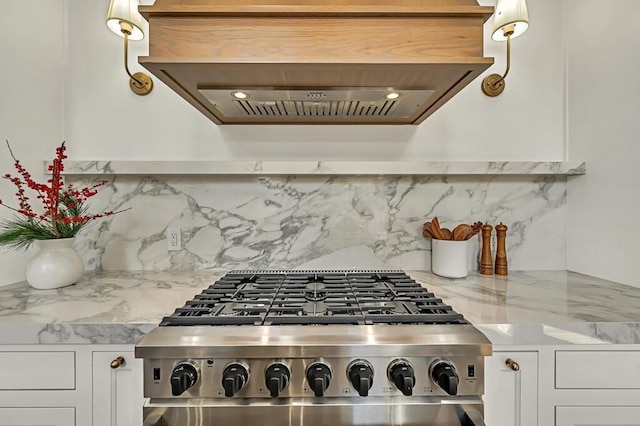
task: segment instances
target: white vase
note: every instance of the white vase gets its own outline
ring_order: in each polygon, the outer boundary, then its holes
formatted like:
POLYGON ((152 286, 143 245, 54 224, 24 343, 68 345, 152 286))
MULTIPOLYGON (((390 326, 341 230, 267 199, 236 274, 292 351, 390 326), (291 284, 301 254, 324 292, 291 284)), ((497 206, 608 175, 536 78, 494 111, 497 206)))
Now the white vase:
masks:
POLYGON ((35 242, 36 246, 39 250, 29 262, 26 267, 26 280, 28 284, 37 289, 53 289, 67 286, 76 283, 81 277, 84 271, 84 265, 82 260, 73 247, 74 238, 64 238, 62 239, 40 240, 35 242))

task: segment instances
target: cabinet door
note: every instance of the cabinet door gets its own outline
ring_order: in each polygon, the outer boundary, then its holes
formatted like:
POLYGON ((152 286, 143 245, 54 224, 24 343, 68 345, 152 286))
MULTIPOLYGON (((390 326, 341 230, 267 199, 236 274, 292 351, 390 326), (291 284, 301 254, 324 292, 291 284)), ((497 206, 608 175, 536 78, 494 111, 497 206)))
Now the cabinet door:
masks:
POLYGON ((494 352, 493 356, 487 358, 485 362, 485 417, 487 425, 496 426, 537 426, 538 374, 538 352, 494 352), (516 364, 507 365, 508 360, 513 360, 516 364))
POLYGON ((75 408, 0 408, 0 426, 75 426, 75 408))
POLYGON ((134 352, 93 352, 93 426, 129 426, 142 424, 142 410, 144 401, 143 394, 143 383, 142 360, 134 358, 134 352), (111 363, 119 357, 124 357, 124 363, 112 369, 111 363))
POLYGON ((625 426, 640 426, 640 406, 634 407, 556 407, 556 426, 612 426, 616 425, 625 426))

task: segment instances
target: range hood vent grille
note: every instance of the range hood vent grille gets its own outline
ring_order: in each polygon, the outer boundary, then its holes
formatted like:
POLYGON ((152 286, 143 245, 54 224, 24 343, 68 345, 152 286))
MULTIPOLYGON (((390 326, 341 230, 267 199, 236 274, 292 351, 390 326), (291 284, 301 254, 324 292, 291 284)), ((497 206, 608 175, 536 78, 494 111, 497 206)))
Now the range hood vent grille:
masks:
POLYGON ((407 117, 432 94, 433 90, 393 90, 385 88, 349 88, 313 90, 288 90, 272 88, 242 90, 249 98, 241 100, 235 99, 232 94, 238 91, 227 89, 202 89, 198 90, 225 116, 230 117, 407 117), (389 100, 384 97, 391 92, 400 93, 400 98, 389 100))
POLYGON ((244 112, 246 116, 323 116, 346 117, 379 116, 393 116, 393 111, 397 105, 396 101, 371 102, 351 101, 335 101, 329 102, 281 101, 263 102, 241 101, 234 101, 240 110, 244 112))

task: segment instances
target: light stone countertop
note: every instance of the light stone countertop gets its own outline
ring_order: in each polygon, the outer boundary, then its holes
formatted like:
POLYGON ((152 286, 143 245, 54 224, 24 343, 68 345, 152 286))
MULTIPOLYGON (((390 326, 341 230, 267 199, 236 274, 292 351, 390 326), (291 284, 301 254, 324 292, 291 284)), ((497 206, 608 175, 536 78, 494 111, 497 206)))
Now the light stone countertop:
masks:
MULTIPOLYGON (((509 277, 485 276, 472 272, 464 279, 446 279, 424 271, 408 271, 409 275, 421 283, 484 332, 495 345, 515 346, 549 344, 640 344, 640 289, 566 271, 532 271, 510 272, 509 277)), ((23 282, 0 288, 0 344, 133 344, 144 334, 156 326, 164 316, 168 315, 224 274, 224 270, 208 271, 121 271, 87 272, 76 285, 54 290, 35 290, 23 282)))
POLYGON ((486 276, 472 272, 464 279, 448 279, 439 277, 429 272, 409 271, 410 275, 451 306, 484 333, 494 344, 515 346, 549 344, 559 345, 564 344, 640 344, 640 288, 633 287, 568 271, 510 271, 508 276, 486 276))

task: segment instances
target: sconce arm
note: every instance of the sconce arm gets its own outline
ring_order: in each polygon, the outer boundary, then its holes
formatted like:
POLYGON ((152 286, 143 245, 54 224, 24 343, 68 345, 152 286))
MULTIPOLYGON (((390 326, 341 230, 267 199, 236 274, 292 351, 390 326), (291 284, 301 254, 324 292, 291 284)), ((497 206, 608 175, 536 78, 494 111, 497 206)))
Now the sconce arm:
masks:
POLYGON ((501 76, 497 74, 491 74, 484 78, 482 85, 482 90, 486 96, 494 97, 500 95, 504 91, 505 85, 505 79, 509 73, 510 69, 511 55, 511 38, 514 30, 508 31, 510 32, 504 31, 507 38, 507 65, 505 73, 501 76))
POLYGON ((120 24, 124 39, 124 66, 126 72, 130 78, 129 85, 131 90, 135 93, 142 96, 149 94, 153 88, 153 81, 148 75, 142 72, 136 72, 135 74, 131 74, 128 67, 128 52, 129 36, 131 35, 132 25, 126 22, 121 22, 120 24))
POLYGON ((128 65, 128 41, 129 34, 126 33, 128 32, 123 31, 124 35, 124 64, 125 70, 129 77, 134 81, 136 86, 141 88, 144 87, 144 82, 141 81, 134 77, 129 70, 128 65))
POLYGON ((507 37, 507 65, 505 73, 502 76, 499 80, 492 83, 490 87, 496 88, 499 84, 503 84, 510 70, 510 62, 511 52, 510 54, 511 46, 511 35, 510 33, 507 37))

